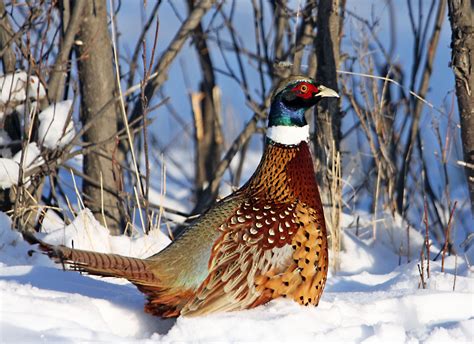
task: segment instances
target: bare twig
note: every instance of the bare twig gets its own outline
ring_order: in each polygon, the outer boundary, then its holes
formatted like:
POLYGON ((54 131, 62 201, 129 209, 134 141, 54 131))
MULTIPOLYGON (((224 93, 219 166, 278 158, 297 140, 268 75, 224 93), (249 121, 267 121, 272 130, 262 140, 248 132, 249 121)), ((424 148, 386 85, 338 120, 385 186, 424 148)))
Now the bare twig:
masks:
MULTIPOLYGON (((420 264, 417 264, 420 277, 420 282, 418 286, 419 289, 420 287, 420 286, 424 289, 426 289, 426 283, 424 277, 423 267, 423 263, 421 263, 421 267, 420 264)), ((423 260, 421 261, 423 262, 423 260)))
POLYGON ((427 278, 430 278, 430 240, 429 235, 428 214, 428 205, 425 197, 424 206, 424 217, 423 221, 425 224, 425 244, 427 259, 427 278))
MULTIPOLYGON (((437 14, 432 35, 426 51, 427 51, 425 64, 422 73, 422 77, 419 88, 417 93, 422 97, 424 97, 428 89, 430 79, 432 72, 432 67, 439 40, 446 7, 446 0, 440 0, 438 6, 437 14)), ((405 186, 407 173, 406 174, 407 168, 410 164, 411 158, 413 152, 412 147, 415 143, 416 137, 420 134, 418 129, 423 103, 419 102, 415 102, 412 115, 413 116, 413 120, 411 124, 410 135, 404 152, 403 165, 401 169, 402 175, 398 178, 397 187, 398 194, 397 199, 397 206, 400 212, 403 207, 405 186)), ((418 70, 416 65, 420 59, 415 57, 415 62, 413 67, 412 80, 412 87, 414 90, 414 82, 416 75, 415 71, 418 70)), ((415 50, 417 49, 421 50, 422 47, 415 43, 415 50)))
MULTIPOLYGON (((150 100, 156 90, 166 79, 168 70, 172 62, 175 58, 192 32, 199 24, 201 19, 210 8, 214 4, 216 0, 201 0, 195 5, 193 10, 183 23, 172 41, 154 69, 154 73, 150 75, 149 80, 145 88, 145 97, 150 100)), ((131 117, 132 119, 140 115, 141 109, 141 104, 138 100, 133 108, 131 117)))
POLYGON ((359 73, 348 71, 341 70, 337 70, 337 73, 364 77, 369 78, 376 79, 384 81, 391 83, 404 90, 421 102, 444 116, 445 112, 443 110, 435 106, 421 95, 410 89, 405 87, 395 80, 391 78, 363 73, 359 73))
POLYGON ((411 226, 407 225, 406 234, 407 232, 407 263, 410 263, 410 256, 411 252, 410 251, 410 227, 411 226))
MULTIPOLYGON (((143 47, 143 43, 149 30, 152 28, 153 21, 157 18, 158 11, 162 1, 156 1, 154 6, 147 21, 144 26, 135 46, 129 66, 129 72, 127 84, 127 88, 132 88, 138 63, 138 59, 140 52, 143 47)), ((158 27, 158 21, 156 25, 158 27)), ((149 61, 152 62, 152 60, 149 61)))
POLYGON ((76 34, 78 31, 83 18, 83 10, 85 5, 85 1, 76 1, 74 6, 71 17, 68 23, 67 29, 62 40, 58 54, 56 58, 56 61, 52 69, 48 83, 48 97, 51 102, 57 102, 61 100, 65 84, 65 70, 67 70, 68 58, 73 45, 76 34))
POLYGON ((448 224, 446 228, 445 235, 445 240, 442 252, 441 272, 444 272, 444 266, 445 256, 448 249, 448 245, 450 240, 450 232, 452 224, 453 216, 457 205, 457 201, 455 201, 449 217, 448 224))
MULTIPOLYGON (((121 113, 126 130, 128 138, 128 142, 130 146, 130 150, 132 158, 133 165, 135 170, 136 178, 136 182, 141 193, 141 196, 143 196, 143 191, 142 182, 139 175, 138 163, 136 158, 134 145, 126 112, 125 107, 123 96, 120 96, 120 105, 121 113)), ((122 94, 121 84, 120 80, 119 63, 117 54, 116 41, 115 26, 113 25, 114 21, 112 19, 112 41, 114 57, 115 62, 116 78, 117 86, 120 94, 122 94)), ((110 8, 113 8, 112 0, 109 1, 110 8)))

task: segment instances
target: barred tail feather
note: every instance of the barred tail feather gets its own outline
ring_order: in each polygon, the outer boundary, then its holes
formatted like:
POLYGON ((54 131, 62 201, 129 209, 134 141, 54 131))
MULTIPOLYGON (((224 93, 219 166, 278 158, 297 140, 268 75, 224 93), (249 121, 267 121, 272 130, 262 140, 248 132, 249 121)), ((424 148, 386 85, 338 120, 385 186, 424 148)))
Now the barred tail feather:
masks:
POLYGON ((107 254, 81 250, 77 250, 62 246, 56 246, 46 253, 51 257, 62 264, 67 263, 71 269, 89 273, 90 274, 108 277, 116 277, 125 278, 133 282, 138 282, 157 283, 158 281, 152 272, 149 270, 145 260, 136 258, 127 257, 115 254, 107 254))
POLYGON ((51 245, 40 240, 31 234, 25 232, 23 235, 26 240, 32 244, 38 244, 40 249, 56 262, 61 264, 68 269, 106 277, 112 277, 125 278, 129 280, 133 283, 158 283, 159 281, 150 270, 146 260, 137 258, 127 257, 115 254, 108 254, 70 248, 62 245, 51 245))
POLYGON ((61 245, 57 246, 46 243, 38 239, 32 233, 23 233, 24 239, 31 244, 38 244, 40 249, 57 263, 61 263, 65 269, 78 271, 98 276, 124 278, 135 284, 136 287, 147 296, 147 303, 145 306, 145 311, 151 314, 164 317, 175 317, 180 315, 181 310, 193 294, 192 290, 173 287, 166 281, 161 280, 153 271, 152 265, 157 265, 148 259, 142 259, 127 257, 115 254, 107 254, 69 248, 61 245))

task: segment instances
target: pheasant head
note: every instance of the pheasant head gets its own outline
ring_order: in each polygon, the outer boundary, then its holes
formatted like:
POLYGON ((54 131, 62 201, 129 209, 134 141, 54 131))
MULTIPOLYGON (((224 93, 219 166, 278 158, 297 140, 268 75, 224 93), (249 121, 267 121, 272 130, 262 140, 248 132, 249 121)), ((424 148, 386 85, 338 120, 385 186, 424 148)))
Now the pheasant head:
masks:
POLYGON ((281 82, 280 86, 273 93, 269 117, 267 137, 274 142, 286 145, 293 145, 308 139, 309 132, 309 128, 305 118, 305 111, 318 103, 323 97, 340 97, 335 91, 318 83, 314 80, 310 78, 302 76, 293 76, 281 82))

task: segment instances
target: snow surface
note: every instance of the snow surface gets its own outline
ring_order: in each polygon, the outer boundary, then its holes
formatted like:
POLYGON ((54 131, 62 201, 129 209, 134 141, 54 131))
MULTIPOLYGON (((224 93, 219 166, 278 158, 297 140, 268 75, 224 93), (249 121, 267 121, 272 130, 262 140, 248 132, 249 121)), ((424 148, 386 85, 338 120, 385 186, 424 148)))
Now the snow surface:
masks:
MULTIPOLYGON (((0 339, 1 343, 52 342, 131 342, 150 343, 158 341, 170 342, 251 341, 284 342, 354 342, 375 343, 388 342, 409 343, 472 342, 474 335, 474 271, 462 257, 448 257, 445 263, 446 272, 440 273, 440 261, 431 262, 431 276, 427 281, 427 289, 418 289, 419 280, 417 252, 412 253, 412 261, 406 264, 407 256, 400 257, 390 249, 391 242, 383 239, 384 228, 378 228, 379 239, 361 239, 364 235, 356 236, 353 228, 347 228, 342 238, 341 271, 330 274, 325 292, 318 307, 304 307, 285 299, 275 300, 266 305, 251 310, 192 318, 164 320, 143 313, 144 296, 128 281, 87 276, 72 272, 65 272, 41 253, 27 254, 33 247, 23 242, 19 234, 10 230, 10 219, 0 212, 0 339), (455 292, 452 288, 457 268, 455 292)), ((74 239, 74 247, 144 257, 161 249, 169 243, 169 239, 157 230, 147 236, 136 234, 131 237, 111 237, 86 208, 68 227, 49 210, 43 224, 44 240, 56 244, 70 244, 74 239)), ((403 229, 395 221, 390 228, 393 232, 403 229)), ((348 225, 352 220, 347 214, 342 222, 348 225)))
POLYGON ((69 115, 72 107, 72 100, 67 100, 61 102, 55 103, 49 106, 39 114, 39 118, 40 124, 38 130, 38 141, 45 147, 52 149, 59 147, 63 147, 69 143, 75 137, 75 132, 73 122, 69 115))

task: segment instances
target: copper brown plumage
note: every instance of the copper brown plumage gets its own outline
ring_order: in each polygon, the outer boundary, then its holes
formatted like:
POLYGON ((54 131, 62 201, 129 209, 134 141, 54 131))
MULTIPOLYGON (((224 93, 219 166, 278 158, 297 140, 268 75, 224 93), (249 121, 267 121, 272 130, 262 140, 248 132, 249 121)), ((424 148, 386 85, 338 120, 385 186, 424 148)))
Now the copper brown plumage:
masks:
POLYGON ((286 80, 274 93, 269 118, 269 125, 264 153, 257 169, 247 183, 238 190, 213 206, 190 225, 183 234, 164 250, 146 259, 133 258, 110 254, 104 254, 73 249, 62 246, 53 246, 30 237, 29 241, 35 241, 54 259, 75 269, 96 275, 126 278, 138 287, 147 297, 146 311, 152 314, 167 317, 182 315, 194 315, 251 308, 278 297, 286 297, 304 305, 317 305, 325 285, 328 266, 328 255, 325 222, 310 151, 307 141, 308 128, 304 115, 305 110, 316 104, 322 97, 337 96, 336 92, 318 84, 312 79, 298 76, 286 80))

